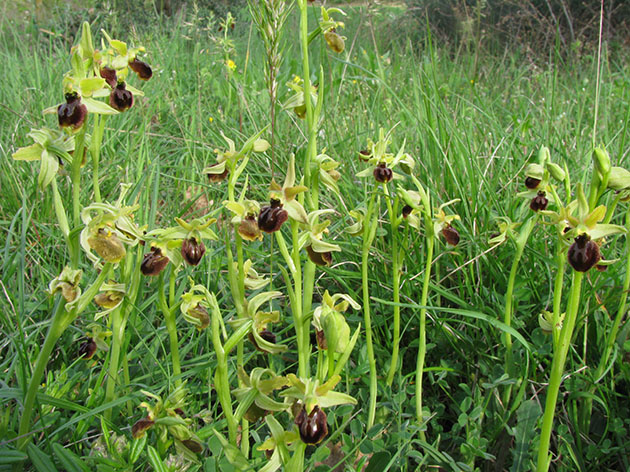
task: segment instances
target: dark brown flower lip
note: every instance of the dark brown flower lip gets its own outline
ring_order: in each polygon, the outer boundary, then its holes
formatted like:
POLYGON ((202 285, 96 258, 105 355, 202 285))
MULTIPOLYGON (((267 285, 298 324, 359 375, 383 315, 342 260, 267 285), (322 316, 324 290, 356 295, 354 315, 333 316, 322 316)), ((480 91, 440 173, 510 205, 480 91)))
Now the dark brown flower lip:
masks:
POLYGON ((599 262, 601 258, 599 247, 587 234, 583 234, 576 237, 569 249, 567 255, 568 261, 574 270, 581 272, 586 272, 589 270, 599 262))
POLYGON ((186 239, 182 242, 181 252, 182 256, 187 264, 194 266, 198 265, 206 251, 205 245, 202 241, 198 241, 193 237, 186 239))
POLYGON ((115 88, 117 84, 117 77, 116 70, 112 68, 108 67, 102 67, 99 72, 101 77, 106 80, 106 81, 111 88, 115 88))
POLYGON ((533 177, 527 177, 525 181, 525 185, 528 189, 532 190, 537 188, 541 182, 541 180, 533 177))
POLYGON ((545 210, 548 204, 548 200, 544 191, 538 191, 537 195, 531 200, 530 205, 530 209, 536 212, 541 210, 545 210))
MULTIPOLYGON (((218 174, 208 173, 206 174, 209 182, 214 183, 222 182, 223 181, 228 177, 229 173, 229 169, 225 168, 225 169, 222 173, 218 174)), ((214 167, 220 164, 216 163, 210 166, 210 167, 214 167)))
POLYGON ((148 276, 157 276, 166 267, 169 262, 169 258, 162 254, 161 249, 156 247, 151 247, 151 251, 144 255, 143 260, 141 264, 141 271, 143 275, 148 276))
POLYGON ((116 85, 116 87, 110 92, 109 101, 110 106, 120 112, 124 112, 133 106, 134 102, 134 98, 132 93, 126 89, 126 84, 123 82, 121 82, 116 85))
POLYGON ((63 128, 71 127, 75 130, 79 129, 84 123, 87 116, 87 106, 81 102, 79 95, 75 92, 70 92, 65 94, 66 103, 62 104, 57 107, 57 113, 59 126, 63 128))
POLYGON ((129 67, 137 74, 140 79, 145 80, 149 80, 152 76, 152 70, 150 66, 146 63, 135 58, 128 63, 129 67))
POLYGON ((254 241, 258 239, 262 239, 262 235, 259 227, 256 215, 250 214, 240 220, 237 230, 239 235, 245 240, 250 241, 254 241))
POLYGON ((374 168, 373 175, 376 181, 380 183, 387 183, 391 181, 393 177, 393 171, 387 167, 385 163, 380 163, 374 168))
POLYGON ((78 353, 79 357, 83 357, 83 359, 88 360, 92 358, 97 351, 97 347, 96 343, 93 338, 89 337, 80 345, 78 353))
POLYGON ((309 259, 314 263, 319 266, 323 266, 328 267, 332 264, 332 252, 325 252, 321 253, 313 250, 311 244, 305 248, 307 252, 309 259))
POLYGON ((453 246, 457 246, 460 240, 460 235, 458 231, 449 224, 445 226, 442 230, 442 234, 449 245, 453 246))
POLYGON ((138 439, 144 436, 147 430, 151 428, 155 423, 155 422, 148 417, 139 420, 133 425, 131 429, 133 438, 138 439))
POLYGON ((295 419, 295 424, 298 426, 300 437, 305 444, 315 445, 321 442, 328 434, 327 419, 325 412, 316 405, 313 409, 310 414, 306 415, 306 411, 303 407, 295 419))
POLYGON ((402 216, 405 218, 407 218, 411 213, 413 209, 410 205, 404 205, 404 207, 402 209, 402 216))
POLYGON ((263 232, 271 233, 279 230, 284 222, 288 219, 288 212, 282 208, 282 203, 278 200, 272 199, 269 206, 266 206, 262 208, 258 217, 258 226, 263 232))

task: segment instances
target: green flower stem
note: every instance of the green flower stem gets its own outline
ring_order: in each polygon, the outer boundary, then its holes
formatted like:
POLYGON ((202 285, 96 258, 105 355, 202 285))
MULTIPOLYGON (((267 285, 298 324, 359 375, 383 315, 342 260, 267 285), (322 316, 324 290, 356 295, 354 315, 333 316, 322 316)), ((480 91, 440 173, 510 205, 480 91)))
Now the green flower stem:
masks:
POLYGON ((30 441, 29 429, 37 392, 46 366, 56 342, 65 330, 86 307, 96 294, 109 275, 112 265, 107 263, 97 278, 76 302, 76 307, 69 312, 65 310, 66 306, 65 300, 61 297, 54 310, 53 319, 48 331, 43 345, 40 351, 27 389, 18 431, 18 450, 24 450, 30 441))
MULTIPOLYGON (((244 267, 243 244, 243 239, 236 231, 235 233, 237 254, 238 276, 238 293, 233 295, 240 297, 242 307, 244 307, 245 295, 245 278, 244 267)), ((242 426, 241 431, 241 450, 245 457, 248 457, 249 451, 249 423, 244 417, 241 421, 242 426)), ((237 365, 242 366, 244 365, 244 341, 242 338, 237 345, 237 365)), ((242 383, 239 378, 239 387, 243 387, 242 383)), ((243 316, 242 310, 239 316, 243 316)))
POLYGON ((398 202, 397 197, 393 207, 389 194, 387 184, 383 185, 386 197, 386 201, 390 218, 392 238, 392 282, 394 307, 393 330, 393 344, 391 362, 386 381, 388 388, 392 385, 397 368, 399 352, 400 338, 400 262, 398 244, 399 235, 398 226, 399 223, 397 214, 398 202))
POLYGON ((298 358, 299 364, 298 369, 300 378, 306 378, 310 377, 310 368, 309 361, 310 353, 308 336, 309 332, 308 326, 305 322, 302 301, 302 272, 299 242, 299 225, 297 221, 291 219, 292 241, 292 257, 294 265, 296 268, 294 276, 294 283, 295 305, 292 309, 296 325, 296 332, 298 347, 298 358))
MULTIPOLYGON (((164 285, 164 270, 158 275, 158 303, 163 314, 166 326, 169 336, 169 341, 171 354, 173 373, 176 378, 175 383, 176 388, 182 385, 181 373, 181 369, 176 322, 176 317, 174 308, 168 305, 166 299, 164 285)), ((174 287, 175 271, 171 269, 169 283, 169 290, 172 281, 174 287)))
POLYGON ((71 232, 70 257, 71 267, 76 270, 79 265, 80 249, 78 228, 80 227, 81 221, 80 217, 81 209, 80 197, 81 189, 81 169, 82 159, 85 148, 85 136, 87 123, 85 123, 75 138, 75 148, 72 161, 71 172, 72 198, 73 216, 72 223, 74 232, 71 232))
MULTIPOLYGON (((518 236, 515 241, 516 251, 513 258, 509 276, 507 289, 505 298, 504 317, 503 321, 510 328, 511 322, 514 309, 514 304, 513 293, 519 264, 528 240, 535 225, 538 220, 537 216, 533 216, 524 223, 518 236)), ((505 356, 505 372, 509 372, 512 361, 512 337, 510 333, 504 332, 505 356)), ((508 385, 504 393, 503 403, 507 406, 511 397, 512 385, 508 385)))
POLYGON ((547 390, 545 406, 538 453, 537 472, 545 472, 549 469, 550 460, 549 453, 550 441, 555 413, 556 404, 567 355, 576 322, 580 299, 582 282, 585 273, 574 271, 566 316, 560 335, 558 346, 554 352, 549 383, 547 390))
POLYGON ((563 288, 564 276, 567 258, 566 253, 564 250, 562 241, 558 238, 556 254, 556 265, 557 271, 554 283, 553 312, 552 325, 553 347, 556 348, 559 340, 560 332, 557 328, 560 319, 561 303, 563 288))
POLYGON ((26 394, 23 406, 22 416, 19 425, 17 446, 18 450, 24 450, 31 439, 29 432, 31 416, 34 410, 36 396, 40 382, 47 364, 56 342, 63 332, 63 326, 68 315, 65 309, 65 300, 61 297, 55 307, 54 315, 43 345, 39 353, 26 394))
MULTIPOLYGON (((427 238, 426 243, 426 257, 423 284, 420 304, 422 307, 420 311, 419 338, 419 343, 416 370, 416 414, 419 425, 423 426, 424 422, 422 402, 422 389, 424 365, 426 353, 426 317, 428 296, 435 239, 432 222, 428 216, 425 216, 425 225, 427 238)), ((420 430, 420 439, 425 442, 426 438, 424 430, 420 430)))
POLYGON ((370 200, 364 220, 362 252, 362 285, 363 307, 366 335, 366 345, 369 367, 370 376, 369 383, 369 393, 368 418, 367 429, 371 428, 374 425, 377 399, 377 374, 372 335, 370 305, 369 282, 369 254, 376 230, 377 220, 376 216, 378 212, 374 213, 374 192, 370 200))
POLYGON ((233 413, 228 374, 227 357, 223 346, 221 342, 220 323, 221 313, 216 298, 212 297, 211 302, 212 319, 211 323, 212 335, 212 340, 217 360, 217 365, 215 375, 215 387, 217 395, 227 422, 229 439, 232 444, 236 446, 237 442, 237 429, 238 423, 235 418, 233 413))
MULTIPOLYGON (((118 382, 118 373, 120 361, 121 348, 124 340, 124 335, 127 319, 120 306, 110 313, 110 318, 112 321, 112 339, 110 349, 107 383, 106 382, 105 403, 108 403, 114 400, 116 386, 118 382)), ((105 417, 107 420, 111 419, 112 409, 105 410, 105 417)))
MULTIPOLYGON (((303 79, 304 99, 306 110, 306 118, 308 133, 308 146, 303 167, 305 178, 305 185, 310 188, 311 184, 311 163, 316 153, 316 125, 314 122, 314 108, 311 99, 311 93, 312 85, 310 79, 310 71, 308 45, 308 8, 306 0, 299 0, 300 16, 300 38, 303 69, 303 79)), ((311 204, 311 210, 316 210, 311 204)), ((307 196, 310 201, 311 196, 307 196)))
POLYGON ((92 159, 93 170, 92 170, 94 198, 95 202, 101 202, 100 186, 99 179, 99 170, 100 154, 105 125, 107 120, 107 115, 95 115, 95 122, 90 144, 90 152, 92 159))

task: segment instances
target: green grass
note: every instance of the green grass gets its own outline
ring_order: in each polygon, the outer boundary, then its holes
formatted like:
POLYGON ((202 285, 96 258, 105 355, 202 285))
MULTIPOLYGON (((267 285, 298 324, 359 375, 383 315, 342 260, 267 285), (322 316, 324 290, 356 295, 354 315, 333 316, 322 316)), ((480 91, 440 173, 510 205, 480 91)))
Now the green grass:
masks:
MULTIPOLYGON (((509 470, 518 454, 526 471, 534 459, 535 444, 521 443, 521 435, 533 428, 526 415, 540 416, 550 364, 551 341, 538 327, 538 313, 551 305, 553 282, 553 229, 538 225, 526 249, 517 276, 513 325, 532 349, 515 342, 515 370, 505 376, 501 327, 490 320, 501 319, 513 247, 510 242, 489 251, 498 215, 518 220, 530 210, 515 194, 523 189, 524 169, 544 144, 550 148, 554 161, 568 166, 573 182, 589 181, 597 61, 593 52, 568 60, 558 53, 535 58, 518 49, 498 55, 480 51, 480 59, 412 35, 406 39, 384 11, 370 21, 363 7, 349 8, 346 30, 348 54, 334 55, 323 46, 315 48, 313 69, 325 68, 325 113, 318 146, 340 162, 342 202, 324 195, 322 206, 336 209, 328 237, 343 248, 331 268, 317 272, 316 292, 345 292, 360 301, 360 242, 342 233, 349 220, 345 214, 366 199, 363 183, 354 175, 364 168, 355 155, 379 129, 395 126, 394 147, 406 140, 406 150, 417 160, 415 173, 440 204, 455 197, 462 243, 454 250, 438 244, 430 295, 424 402, 432 415, 427 432, 428 444, 419 440, 413 403, 418 314, 424 256, 423 236, 412 232, 402 274, 402 367, 391 391, 383 387, 391 350, 390 327, 393 307, 385 302, 372 304, 379 383, 378 433, 365 431, 368 398, 367 363, 364 341, 358 341, 343 378, 345 390, 359 400, 359 407, 340 407, 329 413, 329 446, 339 442, 349 471, 355 469, 358 451, 388 460, 390 470, 427 470, 429 463, 451 470, 509 470), (502 383, 525 377, 521 408, 515 412, 501 402, 502 383)), ((208 183, 201 170, 216 160, 213 149, 225 147, 220 131, 240 142, 268 124, 269 99, 265 89, 262 46, 244 17, 236 26, 235 81, 227 83, 222 53, 210 39, 217 27, 188 17, 167 20, 141 32, 116 31, 120 39, 145 45, 155 74, 130 112, 109 120, 101 161, 101 190, 105 200, 115 201, 119 182, 134 182, 141 207, 138 221, 152 228, 171 225, 175 216, 188 218, 216 210, 227 195, 224 186, 208 183)), ((54 115, 41 116, 40 111, 62 100, 61 77, 69 68, 68 51, 76 32, 60 21, 53 28, 5 23, 0 38, 3 83, 0 87, 0 242, 0 327, 0 446, 11 442, 17 430, 21 398, 48 325, 54 302, 44 291, 51 279, 61 272, 68 255, 55 219, 51 193, 37 190, 38 163, 13 162, 11 153, 29 142, 26 135, 32 127, 56 126, 54 115)), ((621 330, 618 353, 607 376, 597 384, 590 434, 579 436, 576 411, 593 382, 592 373, 603 350, 603 337, 612 324, 624 276, 623 238, 612 237, 605 248, 605 257, 623 259, 604 272, 589 272, 584 288, 582 309, 566 371, 572 373, 562 386, 552 448, 560 453, 555 470, 628 470, 627 432, 630 427, 627 328, 621 330)), ((100 353, 93 362, 76 361, 78 345, 97 308, 93 304, 60 339, 49 363, 37 417, 35 442, 43 453, 58 458, 52 445, 59 444, 84 457, 101 433, 103 392, 101 370, 108 354, 100 353)), ((126 341, 132 383, 122 386, 109 429, 130 438, 129 427, 142 416, 140 389, 165 393, 172 383, 167 333, 153 293, 156 282, 146 282, 128 327, 126 341)), ((188 415, 206 411, 212 421, 198 433, 208 446, 196 470, 230 470, 210 427, 226 430, 212 383, 215 361, 209 331, 198 332, 179 317, 178 321, 183 373, 190 391, 188 415)), ((627 149, 630 83, 626 51, 607 56, 605 48, 596 142, 605 144, 615 166, 630 167, 627 149)), ((280 182, 291 151, 299 158, 306 151, 301 122, 291 112, 278 113, 276 163, 256 154, 249 166, 251 198, 265 200, 272 169, 280 182)), ((392 300, 389 226, 385 218, 371 254, 370 289, 374 300, 392 300)), ((216 242, 193 276, 221 298, 229 316, 231 303, 225 272, 225 256, 216 242)), ((301 73, 296 15, 291 19, 279 82, 281 104, 289 94, 284 84, 301 73)), ((273 364, 277 372, 294 372, 297 358, 292 351, 274 360, 252 351, 249 366, 273 364)), ((262 272, 269 269, 269 238, 248 247, 262 272)), ((292 347, 296 345, 287 304, 278 337, 292 347)), ((252 426, 252 443, 261 443, 267 434, 264 422, 252 426)), ((308 449, 311 466, 326 456, 326 447, 308 449)), ((188 267, 178 275, 178 294, 187 287, 188 267)), ((349 312, 347 318, 353 330, 362 320, 361 313, 349 312)), ((57 179, 69 206, 68 179, 57 179)), ((90 184, 85 178, 84 202, 90 197, 90 184)), ((94 277, 86 262, 84 283, 94 277)), ((261 465, 263 453, 252 451, 261 465)), ((274 287, 285 283, 277 276, 274 287)))

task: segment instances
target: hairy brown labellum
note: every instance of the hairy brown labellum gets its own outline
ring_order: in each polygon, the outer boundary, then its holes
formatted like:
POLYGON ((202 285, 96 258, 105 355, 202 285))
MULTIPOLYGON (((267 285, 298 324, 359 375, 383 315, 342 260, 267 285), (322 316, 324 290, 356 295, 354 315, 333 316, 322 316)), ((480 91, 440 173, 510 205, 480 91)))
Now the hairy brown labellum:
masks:
POLYGON ((334 29, 332 29, 324 33, 325 39, 328 45, 334 52, 339 53, 343 52, 345 48, 345 41, 340 35, 336 33, 334 29))
POLYGON ((252 404, 243 416, 247 421, 251 422, 255 422, 259 419, 269 414, 269 411, 261 408, 253 402, 252 404))
POLYGON ((102 292, 96 295, 93 300, 98 306, 106 309, 110 309, 116 307, 120 302, 122 300, 123 294, 119 292, 107 291, 109 292, 102 292))
POLYGON ((538 195, 532 199, 530 203, 530 209, 534 211, 545 210, 548 204, 548 200, 544 191, 540 191, 536 194, 538 195))
POLYGON ((79 95, 73 92, 65 94, 66 103, 58 106, 57 110, 58 122, 60 127, 70 127, 76 130, 80 128, 85 121, 87 114, 87 109, 86 105, 82 104, 79 95))
POLYGON ((115 233, 105 228, 100 228, 94 235, 88 238, 88 244, 101 258, 108 262, 117 263, 126 255, 126 249, 115 233))
POLYGON ((196 326, 199 331, 205 329, 209 326, 210 322, 210 318, 207 310, 202 304, 197 304, 195 307, 191 308, 186 313, 191 317, 199 321, 200 324, 196 326))
POLYGON ((542 180, 532 177, 527 177, 525 181, 525 185, 528 189, 532 190, 537 188, 542 180))
MULTIPOLYGON (((276 335, 270 331, 265 329, 257 333, 264 340, 272 344, 275 344, 277 339, 276 335)), ((254 335, 250 332, 248 334, 248 338, 252 343, 257 350, 264 353, 269 352, 259 346, 254 335)))
POLYGON ((78 355, 86 360, 91 359, 97 351, 97 347, 96 343, 93 338, 89 337, 83 342, 79 348, 78 355))
POLYGON ((313 263, 319 266, 324 266, 329 267, 332 263, 332 252, 322 252, 322 253, 314 251, 311 245, 305 247, 309 258, 313 263))
POLYGON ((369 150, 365 149, 358 152, 359 157, 362 161, 366 162, 370 159, 371 155, 371 153, 369 150))
POLYGON ((112 68, 106 67, 104 67, 100 69, 100 75, 112 89, 116 87, 117 83, 117 77, 116 70, 112 68))
POLYGON ((152 70, 150 66, 144 62, 134 58, 133 60, 128 63, 129 67, 137 74, 140 79, 145 80, 149 80, 152 76, 152 70))
POLYGON ((449 245, 453 246, 457 246, 460 240, 460 236, 458 231, 450 225, 446 225, 442 230, 442 234, 449 245))
POLYGON ((407 218, 411 213, 413 209, 410 205, 405 205, 402 209, 402 216, 405 218, 407 218))
POLYGON ((188 440, 183 440, 182 443, 185 447, 194 453, 200 454, 199 453, 203 452, 203 448, 202 444, 197 441, 193 439, 186 439, 188 440))
POLYGON ((305 444, 315 445, 322 441, 328 435, 327 419, 326 414, 316 405, 313 409, 310 414, 306 415, 306 410, 302 409, 296 417, 295 422, 299 429, 300 437, 305 444))
POLYGON ((598 245, 586 234, 582 234, 575 238, 575 240, 568 250, 568 261, 575 271, 586 272, 599 262, 601 255, 598 245))
POLYGON ((282 203, 278 200, 272 199, 269 206, 266 206, 262 208, 258 217, 258 227, 264 232, 271 233, 279 230, 284 222, 288 219, 288 212, 282 208, 282 203))
POLYGON ((373 174, 376 181, 382 183, 387 183, 391 181, 393 177, 393 171, 387 167, 385 163, 381 163, 374 169, 373 174))
POLYGON ((126 89, 126 85, 124 82, 120 82, 110 93, 109 99, 109 103, 111 107, 120 112, 124 112, 133 106, 134 100, 133 94, 128 90, 126 89))
POLYGON ((148 417, 146 417, 137 421, 131 428, 133 438, 136 439, 142 438, 145 434, 147 430, 153 426, 156 423, 148 417))
POLYGON ((318 349, 323 350, 327 350, 328 348, 327 342, 324 331, 322 330, 316 330, 316 338, 318 349))
POLYGON ((201 241, 198 242, 195 237, 191 237, 191 238, 184 240, 182 244, 181 251, 182 256, 186 262, 190 265, 195 266, 199 264, 206 250, 204 243, 201 241))
MULTIPOLYGON (((226 167, 223 172, 219 174, 209 173, 206 174, 210 183, 216 183, 224 181, 228 176, 229 175, 229 171, 226 167)), ((210 167, 214 167, 220 164, 216 163, 210 166, 210 167)))
POLYGON ((262 240, 262 234, 258 225, 257 219, 255 215, 248 215, 240 221, 238 228, 238 232, 241 237, 248 241, 262 240))
POLYGON ((157 276, 165 268, 169 261, 168 257, 162 254, 161 249, 156 247, 151 247, 151 251, 144 255, 141 265, 141 271, 143 275, 148 276, 157 276))

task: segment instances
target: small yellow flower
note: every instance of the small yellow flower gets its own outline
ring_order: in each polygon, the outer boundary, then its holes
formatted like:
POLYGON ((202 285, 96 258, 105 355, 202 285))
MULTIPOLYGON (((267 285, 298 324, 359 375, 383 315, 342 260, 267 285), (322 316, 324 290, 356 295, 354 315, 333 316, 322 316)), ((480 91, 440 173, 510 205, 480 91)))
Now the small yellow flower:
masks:
POLYGON ((297 84, 299 84, 302 80, 300 76, 296 75, 295 75, 293 79, 293 82, 297 84))
POLYGON ((229 58, 226 62, 226 66, 231 70, 233 71, 236 69, 236 65, 234 61, 230 59, 229 58))
POLYGON ((211 123, 215 120, 214 119, 213 117, 209 117, 208 119, 209 123, 211 123))

